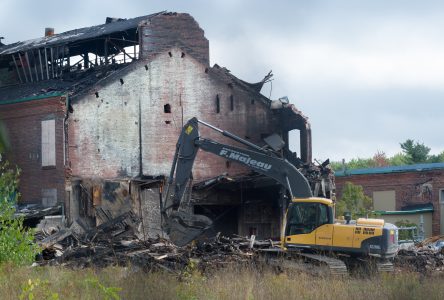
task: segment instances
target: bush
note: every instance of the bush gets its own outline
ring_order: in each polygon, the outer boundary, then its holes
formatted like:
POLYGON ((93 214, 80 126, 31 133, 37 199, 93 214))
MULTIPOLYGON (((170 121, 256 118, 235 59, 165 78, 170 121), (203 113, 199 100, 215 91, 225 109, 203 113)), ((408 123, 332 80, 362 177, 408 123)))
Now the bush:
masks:
POLYGON ((19 175, 20 171, 17 169, 11 169, 8 162, 0 162, 0 263, 9 262, 19 265, 25 265, 33 262, 36 254, 39 252, 38 246, 34 242, 34 236, 32 231, 24 228, 23 223, 23 217, 18 217, 14 215, 16 210, 15 205, 19 195, 17 191, 19 180, 19 175))

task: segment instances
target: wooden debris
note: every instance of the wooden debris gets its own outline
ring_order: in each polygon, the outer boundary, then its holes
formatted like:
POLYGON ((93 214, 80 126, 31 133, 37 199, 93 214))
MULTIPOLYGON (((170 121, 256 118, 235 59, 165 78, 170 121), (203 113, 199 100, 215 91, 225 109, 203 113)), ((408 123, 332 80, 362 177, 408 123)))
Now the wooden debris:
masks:
POLYGON ((259 248, 266 248, 272 245, 272 241, 261 241, 254 238, 237 237, 231 238, 218 235, 210 240, 200 241, 185 247, 177 247, 167 240, 160 237, 143 241, 138 239, 134 230, 137 226, 137 221, 133 214, 128 212, 108 221, 93 229, 87 230, 77 222, 74 223, 73 228, 61 230, 57 233, 47 237, 41 236, 40 244, 43 249, 42 257, 39 261, 39 265, 62 265, 73 268, 96 267, 104 267, 112 265, 133 265, 148 271, 153 270, 162 270, 170 272, 178 272, 184 269, 190 264, 190 260, 198 261, 198 267, 204 270, 211 270, 231 264, 245 264, 253 261, 255 251, 259 248))

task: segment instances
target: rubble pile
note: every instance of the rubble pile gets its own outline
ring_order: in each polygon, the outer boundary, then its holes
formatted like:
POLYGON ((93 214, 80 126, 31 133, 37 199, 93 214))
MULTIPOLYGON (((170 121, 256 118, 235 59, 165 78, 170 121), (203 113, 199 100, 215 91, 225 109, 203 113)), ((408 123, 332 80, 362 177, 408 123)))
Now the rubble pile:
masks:
POLYGON ((427 239, 418 244, 412 246, 406 249, 403 249, 398 252, 398 256, 395 259, 395 265, 400 268, 403 269, 424 274, 431 274, 440 273, 444 274, 444 236, 436 236, 427 239))
POLYGON ((63 228, 50 235, 46 235, 44 231, 40 231, 37 236, 38 242, 44 251, 36 264, 43 265, 61 265, 73 268, 100 267, 115 265, 125 266, 130 265, 139 267, 147 271, 158 270, 165 270, 171 272, 183 271, 192 262, 201 270, 218 268, 231 264, 247 264, 253 261, 254 249, 271 246, 272 241, 256 241, 241 237, 231 238, 220 236, 185 247, 179 248, 167 240, 160 237, 143 240, 139 239, 135 230, 137 221, 134 215, 129 212, 98 226, 99 227, 85 231, 84 226, 76 222, 69 228, 63 228))
MULTIPOLYGON (((38 265, 60 265, 73 268, 120 266, 135 266, 147 271, 162 270, 178 274, 192 264, 202 271, 214 270, 229 265, 249 265, 256 262, 257 250, 274 248, 273 242, 269 240, 255 240, 253 235, 251 238, 239 237, 227 237, 218 235, 214 238, 203 240, 185 247, 177 247, 168 240, 160 237, 154 238, 142 239, 136 229, 140 220, 131 212, 127 212, 94 228, 90 228, 78 222, 74 222, 69 228, 43 228, 37 233, 36 238, 43 251, 37 262, 38 265)), ((394 262, 397 269, 428 274, 444 273, 444 235, 427 239, 421 243, 399 251, 394 262)))

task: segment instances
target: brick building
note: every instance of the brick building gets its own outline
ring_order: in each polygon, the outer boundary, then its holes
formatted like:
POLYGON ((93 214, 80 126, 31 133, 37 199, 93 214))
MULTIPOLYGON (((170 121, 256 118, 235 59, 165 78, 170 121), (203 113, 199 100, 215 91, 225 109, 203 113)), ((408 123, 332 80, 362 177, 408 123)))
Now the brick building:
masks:
MULTIPOLYGON (((23 202, 46 204, 63 203, 69 222, 81 217, 92 224, 101 223, 131 209, 143 217, 147 235, 160 233, 159 194, 170 169, 177 139, 184 122, 195 116, 259 145, 265 145, 263 138, 274 133, 278 133, 287 145, 279 154, 300 167, 311 165, 311 131, 307 118, 291 104, 278 100, 272 101, 260 93, 262 86, 270 79, 271 73, 256 83, 248 83, 237 78, 226 69, 217 65, 209 66, 209 43, 196 21, 189 14, 173 13, 158 13, 127 20, 108 18, 106 23, 0 47, 0 118, 9 130, 13 147, 7 158, 18 164, 24 170, 20 188, 23 202), (293 130, 299 131, 300 137, 299 157, 288 148, 288 133, 293 130)), ((222 216, 217 226, 230 233, 255 233, 263 237, 278 236, 283 191, 275 182, 254 174, 249 170, 205 153, 199 153, 193 172, 195 187, 192 201, 195 210, 213 216, 222 216)), ((203 135, 230 144, 234 142, 202 129, 203 135)))
POLYGON ((418 215, 422 215, 426 226, 425 231, 428 236, 433 235, 444 234, 444 214, 440 212, 444 211, 444 163, 432 163, 428 164, 423 164, 363 169, 335 172, 336 179, 337 197, 340 199, 343 187, 345 182, 350 182, 363 187, 365 194, 373 199, 374 211, 382 211, 382 217, 392 221, 402 219, 413 220, 417 225, 419 221, 418 215))

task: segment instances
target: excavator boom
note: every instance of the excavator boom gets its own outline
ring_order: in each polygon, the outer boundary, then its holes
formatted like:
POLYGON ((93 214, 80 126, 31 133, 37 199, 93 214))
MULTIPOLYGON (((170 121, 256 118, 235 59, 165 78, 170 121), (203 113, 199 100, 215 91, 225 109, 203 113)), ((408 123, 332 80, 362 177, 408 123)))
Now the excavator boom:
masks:
POLYGON ((163 226, 174 243, 180 246, 189 243, 212 225, 212 221, 205 216, 192 214, 178 210, 192 178, 192 168, 199 149, 214 154, 223 158, 243 165, 250 168, 258 173, 271 177, 281 184, 286 187, 291 197, 306 198, 313 196, 310 186, 304 175, 294 166, 284 159, 277 157, 273 153, 263 149, 228 132, 219 129, 195 118, 191 118, 184 126, 179 137, 169 179, 166 197, 162 211, 164 220, 163 226), (198 127, 199 123, 209 127, 234 140, 247 146, 253 150, 223 144, 209 139, 200 138, 198 127))

